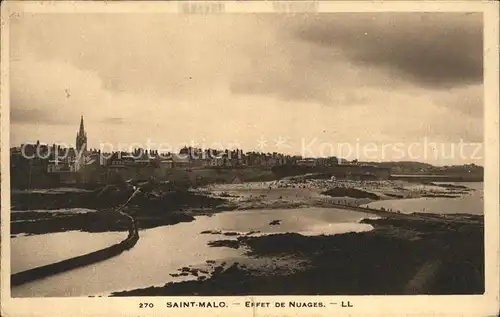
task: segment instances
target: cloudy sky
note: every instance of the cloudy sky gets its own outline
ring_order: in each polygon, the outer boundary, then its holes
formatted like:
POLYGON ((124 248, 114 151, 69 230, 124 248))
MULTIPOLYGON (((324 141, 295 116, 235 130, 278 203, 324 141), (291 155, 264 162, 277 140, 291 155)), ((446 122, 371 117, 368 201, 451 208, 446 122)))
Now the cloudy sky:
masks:
POLYGON ((466 156, 457 157, 453 144, 482 142, 483 126, 482 16, 478 14, 446 13, 344 13, 290 15, 264 14, 186 15, 164 14, 25 14, 13 19, 10 26, 11 146, 30 141, 74 144, 80 116, 84 114, 89 146, 97 148, 103 143, 126 146, 135 143, 176 147, 193 142, 207 146, 239 145, 242 149, 317 155, 324 155, 325 149, 341 156, 373 160, 413 159, 439 164, 478 162, 469 146, 466 156), (393 144, 403 144, 406 150, 412 144, 421 144, 405 151, 405 157, 396 157, 393 144), (358 153, 339 153, 339 144, 358 145, 358 153), (368 155, 362 150, 367 144, 378 145, 377 150, 368 155), (435 148, 427 152, 425 142, 435 148))

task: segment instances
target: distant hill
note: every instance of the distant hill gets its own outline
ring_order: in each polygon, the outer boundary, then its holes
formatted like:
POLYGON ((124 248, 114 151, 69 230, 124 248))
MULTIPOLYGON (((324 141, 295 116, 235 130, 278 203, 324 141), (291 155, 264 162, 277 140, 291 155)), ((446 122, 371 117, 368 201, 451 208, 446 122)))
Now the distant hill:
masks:
POLYGON ((410 161, 396 161, 394 162, 361 162, 359 163, 373 165, 381 167, 391 168, 393 174, 425 174, 448 175, 452 175, 473 174, 482 175, 484 172, 484 167, 474 164, 455 165, 449 166, 436 166, 426 163, 410 161))
POLYGON ((396 161, 394 162, 360 162, 363 164, 375 165, 381 167, 393 168, 414 169, 420 169, 433 168, 434 166, 430 164, 426 163, 410 161, 396 161))

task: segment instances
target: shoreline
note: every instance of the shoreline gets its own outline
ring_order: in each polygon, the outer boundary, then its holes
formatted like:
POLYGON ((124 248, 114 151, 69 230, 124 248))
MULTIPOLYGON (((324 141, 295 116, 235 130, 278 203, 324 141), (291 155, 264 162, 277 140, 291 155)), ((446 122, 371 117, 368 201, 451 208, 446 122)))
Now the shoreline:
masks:
POLYGON ((231 184, 214 184, 196 189, 196 192, 209 197, 226 199, 230 204, 237 205, 237 210, 315 207, 329 207, 333 205, 357 206, 364 205, 377 201, 411 199, 416 198, 459 198, 476 190, 461 185, 455 186, 447 184, 430 183, 426 184, 418 184, 402 181, 334 181, 318 179, 309 179, 305 177, 292 177, 276 181, 231 184))
MULTIPOLYGON (((322 276, 339 279, 335 274, 326 272, 325 268, 333 259, 316 259, 321 254, 328 258, 328 252, 348 252, 353 249, 363 248, 369 243, 374 250, 382 251, 401 244, 405 252, 421 252, 421 247, 436 250, 433 257, 448 251, 443 242, 457 239, 480 250, 482 241, 479 237, 483 235, 483 217, 465 214, 444 216, 433 214, 407 214, 384 210, 375 210, 359 206, 373 201, 394 200, 423 197, 427 195, 462 191, 460 195, 466 195, 473 190, 459 186, 429 184, 413 184, 387 181, 367 182, 328 182, 320 180, 286 180, 281 181, 234 184, 215 184, 180 193, 171 192, 161 193, 161 199, 154 199, 158 193, 132 201, 126 212, 138 219, 139 229, 144 229, 173 224, 185 221, 194 221, 197 216, 209 216, 217 212, 262 209, 288 209, 312 207, 342 209, 376 215, 379 219, 365 219, 360 223, 371 224, 375 229, 366 232, 305 236, 293 232, 253 236, 228 233, 223 234, 228 237, 233 236, 231 240, 215 240, 208 243, 210 247, 244 248, 254 250, 246 256, 264 258, 274 255, 265 250, 265 245, 277 244, 276 254, 295 257, 294 252, 287 254, 287 250, 306 245, 316 251, 312 254, 305 254, 303 260, 313 264, 305 270, 311 273, 295 272, 287 277, 268 275, 269 279, 279 283, 287 281, 300 284, 303 289, 307 289, 303 275, 311 274, 318 279, 322 276), (159 212, 167 198, 181 197, 187 205, 178 204, 178 211, 159 212), (317 242, 326 241, 338 246, 338 250, 320 249, 313 247, 317 242), (355 197, 334 197, 338 192, 342 192, 355 197), (472 233, 475 239, 464 240, 465 234, 472 233), (167 223, 158 223, 159 219, 164 219, 167 223), (176 220, 174 215, 186 218, 176 220), (340 245, 335 241, 344 241, 340 245)), ((165 286, 115 292, 111 296, 176 295, 200 294, 215 295, 261 294, 265 294, 259 285, 264 282, 251 269, 234 264, 228 267, 215 266, 210 276, 204 276, 191 281, 169 283, 165 286), (225 293, 217 293, 216 287, 224 287, 225 293), (239 288, 242 282, 246 287, 239 288)), ((418 270, 434 263, 445 263, 446 271, 450 271, 450 263, 441 259, 435 260, 424 253, 419 253, 423 262, 405 264, 396 256, 392 261, 406 266, 407 273, 392 278, 391 286, 386 291, 401 294, 412 293, 401 286, 399 279, 418 280, 418 270)), ((359 268, 371 274, 380 274, 373 269, 381 265, 374 259, 368 259, 350 253, 349 257, 357 257, 368 265, 359 268)), ((357 294, 364 288, 349 290, 348 282, 342 282, 343 287, 320 289, 325 294, 338 294, 351 291, 357 294)), ((93 215, 98 218, 106 214, 104 210, 66 218, 76 219, 93 215)), ((472 251, 464 251, 453 245, 453 252, 468 257, 472 251)), ((178 276, 195 275, 197 270, 188 271, 181 267, 178 276)), ((479 283, 476 278, 474 286, 464 286, 467 292, 477 292, 479 283)), ((111 220, 100 228, 109 230, 118 224, 111 220)), ((289 294, 277 286, 268 294, 289 294)), ((416 292, 437 292, 434 286, 416 292)), ((379 294, 383 289, 372 289, 372 294, 379 294)), ((70 195, 90 195, 87 193, 71 193, 70 195)), ((444 274, 439 268, 436 277, 444 274)), ((30 211, 12 213, 22 215, 30 211)), ((85 223, 82 218, 75 223, 85 223)), ((350 268, 342 267, 348 273, 350 268)), ((465 269, 470 276, 474 275, 465 269)))

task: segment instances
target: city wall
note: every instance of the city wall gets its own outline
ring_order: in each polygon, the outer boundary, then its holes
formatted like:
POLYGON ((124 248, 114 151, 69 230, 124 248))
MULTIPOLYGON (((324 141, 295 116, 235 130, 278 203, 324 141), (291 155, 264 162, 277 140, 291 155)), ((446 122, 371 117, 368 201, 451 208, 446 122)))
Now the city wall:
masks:
MULTIPOLYGON (((45 182, 31 182, 31 186, 15 186, 20 184, 19 180, 11 184, 13 188, 23 188, 71 186, 81 186, 86 187, 94 185, 114 183, 131 180, 138 181, 148 180, 152 178, 162 181, 187 182, 193 185, 201 186, 211 183, 227 183, 235 180, 243 182, 262 181, 270 181, 289 176, 293 176, 310 173, 319 173, 326 177, 334 176, 338 178, 363 179, 389 179, 391 170, 369 166, 344 165, 328 166, 278 165, 280 166, 259 166, 227 167, 177 167, 173 168, 149 167, 140 167, 104 168, 84 170, 72 173, 62 173, 53 176, 45 182)), ((45 178, 33 177, 33 180, 41 180, 45 178)))

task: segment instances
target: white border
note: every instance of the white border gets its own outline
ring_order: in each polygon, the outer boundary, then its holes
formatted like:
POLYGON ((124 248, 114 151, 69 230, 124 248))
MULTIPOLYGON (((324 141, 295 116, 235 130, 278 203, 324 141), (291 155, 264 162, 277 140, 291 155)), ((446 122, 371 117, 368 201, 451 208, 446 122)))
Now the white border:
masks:
MULTIPOLYGON (((485 120, 485 194, 484 198, 485 206, 486 291, 485 295, 465 296, 320 296, 328 301, 351 301, 355 307, 351 308, 334 307, 314 309, 251 309, 241 306, 222 309, 167 309, 164 304, 166 300, 162 297, 96 298, 10 298, 10 236, 9 127, 9 15, 20 11, 36 13, 41 12, 61 13, 84 12, 144 12, 179 13, 179 2, 28 2, 6 1, 2 3, 1 56, 1 158, 2 220, 1 225, 2 309, 1 313, 7 316, 113 316, 119 315, 130 316, 157 315, 162 316, 234 316, 238 315, 249 316, 290 316, 309 315, 322 316, 343 315, 366 316, 434 315, 445 316, 496 316, 499 311, 499 223, 500 219, 499 200, 499 77, 499 6, 498 2, 468 1, 398 1, 382 2, 342 1, 334 2, 328 1, 318 2, 318 12, 380 12, 395 11, 418 12, 427 11, 462 12, 483 12, 485 48, 484 54, 485 120), (155 308, 150 310, 138 309, 138 303, 145 301, 155 303, 155 308)), ((240 1, 224 3, 226 13, 275 12, 271 1, 240 1)), ((289 299, 315 301, 320 298, 314 296, 255 296, 256 301, 272 301, 289 299)), ((225 297, 199 297, 198 300, 225 300, 229 302, 249 300, 251 298, 225 297)))

